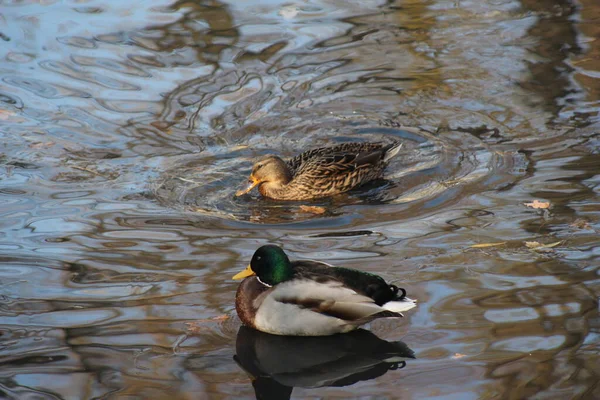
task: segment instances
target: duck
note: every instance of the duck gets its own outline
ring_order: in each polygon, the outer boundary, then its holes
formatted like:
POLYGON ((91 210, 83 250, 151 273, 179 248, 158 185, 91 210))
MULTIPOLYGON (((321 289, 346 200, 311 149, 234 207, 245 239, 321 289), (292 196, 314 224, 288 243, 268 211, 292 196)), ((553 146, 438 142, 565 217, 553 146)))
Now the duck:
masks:
POLYGON ((263 197, 278 200, 309 200, 332 196, 349 191, 373 180, 383 178, 384 169, 392 158, 398 153, 403 144, 395 140, 393 143, 354 142, 344 143, 335 146, 315 148, 304 152, 286 161, 275 155, 268 155, 258 160, 253 166, 249 179, 249 184, 245 189, 237 191, 236 196, 240 196, 248 193, 258 186, 258 191, 263 197))
POLYGON ((352 331, 365 324, 379 318, 397 318, 404 317, 402 313, 416 307, 416 301, 407 297, 405 290, 387 282, 378 275, 354 269, 333 266, 320 261, 308 260, 297 260, 292 262, 281 247, 274 245, 264 245, 256 250, 248 267, 231 278, 235 280, 243 279, 236 292, 235 303, 237 314, 244 325, 266 333, 291 336, 325 336, 352 331))

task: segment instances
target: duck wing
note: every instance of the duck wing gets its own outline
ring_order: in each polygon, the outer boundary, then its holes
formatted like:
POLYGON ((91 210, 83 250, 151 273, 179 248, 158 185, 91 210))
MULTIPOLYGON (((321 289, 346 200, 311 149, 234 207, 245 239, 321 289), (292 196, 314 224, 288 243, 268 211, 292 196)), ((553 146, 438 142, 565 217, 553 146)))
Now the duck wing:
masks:
POLYGON ((380 151, 385 147, 389 148, 390 145, 385 145, 381 143, 359 143, 351 142, 329 147, 323 147, 309 150, 294 157, 287 162, 293 174, 296 174, 300 167, 305 165, 311 161, 315 161, 315 159, 327 158, 330 156, 338 157, 342 157, 345 155, 356 155, 380 151))
POLYGON ((403 314, 387 310, 379 306, 369 297, 362 295, 351 289, 344 286, 342 282, 333 279, 317 281, 310 279, 294 279, 276 286, 270 296, 273 301, 283 304, 295 306, 303 310, 308 310, 325 316, 337 318, 358 325, 379 317, 401 317, 403 314))
POLYGON ((415 307, 414 302, 406 303, 395 301, 389 302, 381 306, 377 305, 373 299, 345 286, 341 281, 321 275, 316 279, 301 277, 291 279, 273 286, 252 302, 257 310, 251 326, 264 332, 282 335, 307 336, 323 336, 350 331, 361 325, 378 318, 389 317, 402 317, 401 312, 415 307))
POLYGON ((390 301, 401 300, 405 297, 405 293, 402 289, 399 296, 399 290, 395 285, 391 285, 385 282, 383 278, 377 275, 358 270, 332 266, 321 262, 309 260, 300 260, 293 263, 295 276, 320 281, 332 279, 342 282, 344 286, 370 298, 378 305, 381 306, 390 301))

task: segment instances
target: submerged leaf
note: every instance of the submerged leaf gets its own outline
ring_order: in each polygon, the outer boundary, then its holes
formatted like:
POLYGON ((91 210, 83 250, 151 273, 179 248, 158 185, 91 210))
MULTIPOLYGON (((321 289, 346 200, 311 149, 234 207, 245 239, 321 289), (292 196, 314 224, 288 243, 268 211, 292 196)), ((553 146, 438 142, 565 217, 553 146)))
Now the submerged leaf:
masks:
POLYGON ((300 205, 299 208, 302 212, 317 214, 322 214, 326 212, 326 208, 325 207, 317 206, 312 206, 300 205))
POLYGON ((55 143, 55 142, 50 141, 48 142, 37 142, 29 144, 29 147, 35 149, 41 149, 50 147, 56 144, 55 143))
POLYGON ((206 330, 208 324, 219 323, 226 321, 231 317, 226 314, 218 316, 204 319, 200 319, 192 322, 186 322, 185 324, 187 328, 186 330, 190 333, 200 333, 206 330))
POLYGON ((588 221, 584 219, 580 218, 579 218, 569 225, 569 226, 580 229, 590 229, 590 225, 588 221))
POLYGON ((16 114, 12 111, 8 110, 0 109, 0 120, 7 120, 11 117, 15 115, 16 114))

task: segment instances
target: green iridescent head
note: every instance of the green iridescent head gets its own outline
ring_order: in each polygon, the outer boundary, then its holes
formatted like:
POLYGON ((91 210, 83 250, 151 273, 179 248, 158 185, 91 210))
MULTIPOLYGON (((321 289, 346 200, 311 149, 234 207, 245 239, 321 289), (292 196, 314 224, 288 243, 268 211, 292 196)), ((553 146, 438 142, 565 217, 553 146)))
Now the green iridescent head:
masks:
POLYGON ((255 273, 262 282, 272 286, 292 278, 293 273, 291 262, 285 253, 280 247, 273 245, 265 245, 256 250, 252 258, 250 265, 251 270, 255 273))

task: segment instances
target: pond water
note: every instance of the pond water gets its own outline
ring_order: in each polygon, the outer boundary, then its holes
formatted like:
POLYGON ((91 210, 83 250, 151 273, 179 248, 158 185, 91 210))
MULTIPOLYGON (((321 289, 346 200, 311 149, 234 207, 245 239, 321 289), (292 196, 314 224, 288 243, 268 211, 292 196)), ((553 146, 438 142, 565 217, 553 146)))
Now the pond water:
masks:
POLYGON ((600 26, 600 3, 594 0, 380 1, 373 0, 233 1, 47 1, 3 1, 0 17, 0 397, 10 399, 145 399, 310 398, 445 399, 600 398, 600 26), (350 336, 317 339, 272 337, 241 328, 233 307, 237 283, 229 278, 247 264, 255 249, 266 243, 281 244, 292 259, 309 258, 377 273, 407 289, 420 303, 401 320, 379 320, 350 336), (387 169, 386 180, 335 198, 309 202, 325 212, 307 212, 304 203, 267 201, 256 196, 233 197, 247 179, 254 158, 271 152, 287 157, 309 148, 343 141, 402 140, 403 148, 387 169))

